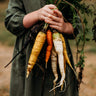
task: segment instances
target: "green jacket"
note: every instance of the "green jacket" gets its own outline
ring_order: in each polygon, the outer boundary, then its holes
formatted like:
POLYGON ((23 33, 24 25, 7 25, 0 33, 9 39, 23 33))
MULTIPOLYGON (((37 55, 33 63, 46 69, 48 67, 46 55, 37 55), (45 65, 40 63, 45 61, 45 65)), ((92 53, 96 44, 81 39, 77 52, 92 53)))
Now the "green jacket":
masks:
MULTIPOLYGON (((41 0, 10 0, 9 3, 5 20, 5 25, 8 30, 13 34, 16 36, 16 42, 15 44, 13 56, 15 56, 24 46, 24 45, 28 38, 29 33, 32 32, 33 32, 32 34, 33 36, 31 41, 27 46, 25 50, 18 55, 15 59, 12 64, 11 76, 10 89, 10 96, 41 96, 42 89, 43 89, 43 94, 42 96, 53 96, 54 92, 50 92, 49 94, 49 90, 53 88, 53 83, 54 77, 51 68, 51 64, 49 60, 48 64, 48 69, 47 69, 45 78, 44 87, 42 87, 43 83, 43 78, 44 74, 40 68, 37 66, 40 65, 43 67, 44 67, 44 54, 46 47, 46 43, 45 46, 43 48, 37 61, 36 64, 31 72, 31 73, 28 79, 26 79, 26 73, 27 65, 30 54, 34 41, 36 34, 31 29, 31 28, 28 29, 24 28, 23 23, 22 21, 24 16, 28 13, 36 10, 42 7, 40 1, 41 0), (33 35, 35 34, 35 36, 33 35)), ((73 72, 67 63, 66 74, 66 86, 65 91, 60 93, 59 90, 61 89, 57 88, 56 91, 56 96, 78 96, 78 92, 77 81, 75 76, 73 72)), ((72 66, 74 67, 73 59, 72 56, 68 41, 68 36, 65 34, 67 50, 72 66)), ((69 36, 69 38, 71 37, 73 36, 69 36)), ((33 26, 32 27, 33 29, 33 26)))

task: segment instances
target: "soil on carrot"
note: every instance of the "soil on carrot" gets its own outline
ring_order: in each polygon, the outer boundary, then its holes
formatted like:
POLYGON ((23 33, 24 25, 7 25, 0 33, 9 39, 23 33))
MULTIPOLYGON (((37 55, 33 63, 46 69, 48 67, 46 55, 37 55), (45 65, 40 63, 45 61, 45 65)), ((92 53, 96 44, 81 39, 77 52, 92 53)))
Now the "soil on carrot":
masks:
MULTIPOLYGON (((79 94, 81 94, 78 96, 96 96, 96 85, 95 87, 96 81, 95 75, 96 73, 96 61, 95 63, 96 56, 96 52, 89 51, 90 47, 88 45, 87 47, 87 51, 85 52, 86 58, 85 63, 85 67, 83 73, 83 83, 81 85, 79 94)), ((0 44, 0 96, 9 96, 10 79, 10 77, 11 65, 9 65, 5 70, 4 65, 5 65, 9 62, 12 57, 13 51, 13 47, 11 47, 5 46, 0 44)), ((74 47, 72 50, 74 54, 74 47)), ((75 53, 74 56, 75 58, 75 53)))

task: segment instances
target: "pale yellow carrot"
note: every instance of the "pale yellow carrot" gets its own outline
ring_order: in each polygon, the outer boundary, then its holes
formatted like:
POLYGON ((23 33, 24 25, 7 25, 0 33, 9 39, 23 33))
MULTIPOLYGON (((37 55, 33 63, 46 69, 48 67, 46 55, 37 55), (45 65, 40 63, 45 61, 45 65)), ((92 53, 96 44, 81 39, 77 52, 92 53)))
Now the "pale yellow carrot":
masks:
MULTIPOLYGON (((57 54, 53 46, 51 56, 51 63, 52 69, 55 79, 53 81, 53 88, 55 88, 57 80, 58 80, 57 65, 57 54)), ((54 90, 54 95, 55 93, 55 89, 54 90)))
POLYGON ((72 66, 68 56, 68 53, 67 52, 65 40, 62 34, 60 34, 61 40, 62 38, 63 46, 63 51, 66 62, 68 63, 70 67, 73 71, 76 76, 77 76, 77 74, 73 67, 72 66))

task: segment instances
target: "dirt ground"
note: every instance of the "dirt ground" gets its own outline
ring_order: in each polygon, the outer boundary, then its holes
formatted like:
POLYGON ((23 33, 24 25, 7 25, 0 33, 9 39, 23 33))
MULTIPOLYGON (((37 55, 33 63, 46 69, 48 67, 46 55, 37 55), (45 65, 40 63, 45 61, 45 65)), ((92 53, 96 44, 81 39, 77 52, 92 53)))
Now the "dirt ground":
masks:
POLYGON ((85 66, 83 73, 83 82, 85 82, 81 84, 80 91, 80 96, 96 96, 96 84, 95 86, 96 82, 96 60, 95 62, 96 58, 96 53, 86 53, 86 57, 85 66))
POLYGON ((10 75, 11 65, 6 68, 4 68, 4 64, 5 66, 11 58, 12 57, 13 47, 10 47, 4 46, 0 44, 0 96, 9 96, 9 87, 10 79, 10 75))
MULTIPOLYGON (((96 60, 96 54, 92 53, 87 53, 86 51, 86 56, 87 56, 85 64, 86 65, 83 73, 83 82, 85 82, 81 84, 80 92, 80 96, 96 96, 96 85, 95 87, 96 81, 96 77, 95 79, 96 73, 96 63, 95 58, 96 60)), ((5 70, 4 65, 6 65, 12 57, 13 49, 13 47, 11 47, 5 46, 0 44, 0 96, 9 96, 9 89, 10 79, 10 75, 11 65, 9 65, 5 70)))

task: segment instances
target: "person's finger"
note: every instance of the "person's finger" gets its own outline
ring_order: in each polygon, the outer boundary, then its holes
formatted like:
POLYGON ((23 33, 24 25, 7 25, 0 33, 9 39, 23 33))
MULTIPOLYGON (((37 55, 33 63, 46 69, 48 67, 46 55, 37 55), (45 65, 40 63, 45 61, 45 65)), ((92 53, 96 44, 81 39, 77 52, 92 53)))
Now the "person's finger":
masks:
POLYGON ((46 17, 50 16, 51 14, 44 10, 40 13, 42 17, 46 17), (43 15, 44 16, 42 16, 42 15, 43 15))
POLYGON ((50 27, 59 31, 60 33, 61 31, 61 27, 60 27, 56 25, 49 25, 50 27))
POLYGON ((56 22, 51 19, 47 17, 45 20, 45 22, 52 25, 61 26, 61 23, 56 22))
POLYGON ((54 21, 59 22, 60 22, 61 18, 57 17, 53 15, 49 15, 48 17, 54 21))
POLYGON ((47 6, 51 9, 53 9, 57 8, 55 5, 51 4, 47 5, 45 6, 47 6))
POLYGON ((43 16, 48 17, 49 13, 48 13, 45 11, 43 11, 42 14, 43 16))
POLYGON ((44 12, 45 10, 45 12, 53 15, 54 14, 53 10, 52 10, 47 7, 43 9, 44 12))
POLYGON ((53 10, 55 14, 57 14, 58 17, 62 17, 62 13, 58 10, 56 9, 57 10, 53 10))
POLYGON ((42 11, 40 17, 41 22, 42 21, 46 19, 48 17, 48 13, 44 11, 42 11))

